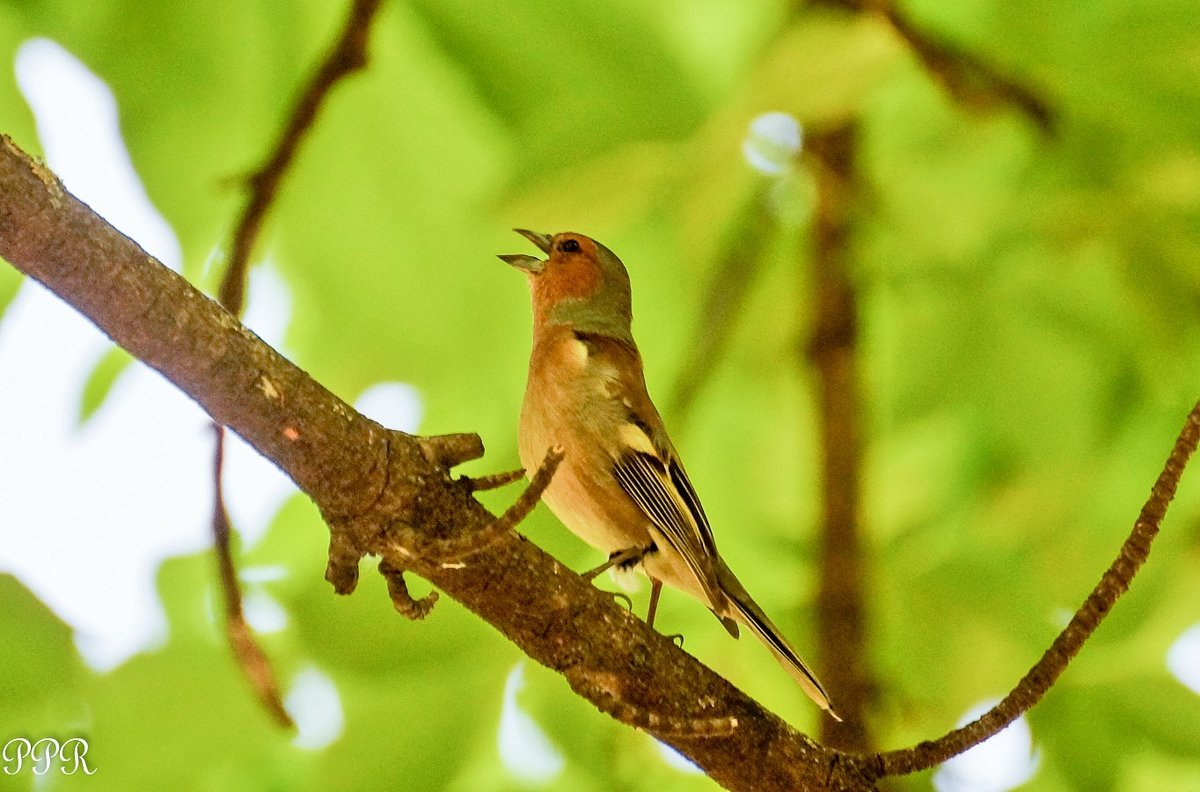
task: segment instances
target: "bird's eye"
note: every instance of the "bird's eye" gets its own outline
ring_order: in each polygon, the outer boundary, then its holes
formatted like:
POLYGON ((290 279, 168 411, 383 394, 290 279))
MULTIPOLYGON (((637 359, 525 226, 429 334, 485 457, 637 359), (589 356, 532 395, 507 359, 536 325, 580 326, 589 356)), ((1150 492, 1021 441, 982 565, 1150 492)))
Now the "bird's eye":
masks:
POLYGON ((569 253, 579 252, 581 248, 579 242, 574 239, 565 239, 559 245, 559 251, 569 253))

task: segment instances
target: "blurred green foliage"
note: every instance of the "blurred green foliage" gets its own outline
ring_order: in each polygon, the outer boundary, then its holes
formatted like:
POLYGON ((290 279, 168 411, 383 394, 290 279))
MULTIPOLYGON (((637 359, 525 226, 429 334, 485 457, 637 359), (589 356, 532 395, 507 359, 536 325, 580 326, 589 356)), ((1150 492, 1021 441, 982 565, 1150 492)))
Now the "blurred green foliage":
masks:
MULTIPOLYGON (((1200 386, 1200 5, 1182 0, 1145 4, 1077 0, 908 4, 919 24, 1043 91, 1059 117, 1052 139, 1011 108, 983 112, 955 103, 884 23, 767 0, 489 2, 482 0, 386 2, 373 34, 370 69, 337 88, 287 179, 261 242, 297 297, 288 342, 300 364, 346 399, 381 379, 410 381, 426 399, 425 433, 477 430, 491 451, 468 472, 512 468, 529 333, 525 285, 493 255, 526 249, 509 227, 581 231, 599 237, 627 261, 635 287, 636 328, 652 393, 668 394, 688 346, 705 343, 697 310, 714 267, 738 244, 738 216, 759 185, 738 150, 749 120, 771 109, 792 112, 811 130, 859 118, 862 209, 854 242, 867 432, 864 529, 869 539, 872 658, 880 689, 872 727, 884 748, 940 735, 973 703, 1003 694, 1035 660, 1114 556, 1200 386)), ((397 618, 373 575, 354 598, 336 598, 320 577, 325 529, 297 498, 243 562, 286 566, 287 576, 264 587, 288 609, 289 627, 263 639, 284 680, 312 665, 333 677, 344 705, 345 734, 322 752, 294 748, 255 705, 208 614, 214 579, 207 556, 168 561, 159 578, 172 629, 168 643, 104 676, 85 669, 69 642, 69 630, 12 578, 0 578, 0 733, 87 733, 100 775, 54 779, 47 789, 526 789, 500 765, 495 746, 502 687, 520 653, 487 626, 447 599, 421 625, 397 618)), ((180 235, 187 274, 211 289, 210 252, 225 242, 241 197, 235 179, 260 163, 295 95, 341 24, 344 3, 11 0, 0 4, 0 53, 35 35, 58 40, 113 87, 128 149, 152 199, 180 235)), ((730 345, 676 438, 729 561, 800 647, 812 647, 816 459, 811 372, 799 351, 809 330, 808 219, 812 193, 802 172, 775 189, 777 209, 730 345)), ((1030 719, 1042 763, 1031 790, 1182 789, 1200 776, 1200 700, 1166 673, 1166 647, 1200 616, 1198 497, 1190 475, 1152 558, 1129 595, 1030 719)), ((521 700, 567 760, 554 789, 712 789, 712 782, 668 768, 648 738, 599 715, 552 673, 529 667, 521 700)), ((688 635, 688 649, 802 729, 815 727, 815 711, 759 647, 730 641, 695 603, 668 594, 660 623, 688 635)), ((36 152, 34 123, 8 68, 0 70, 0 129, 36 152)), ((523 530, 568 563, 583 568, 595 559, 541 509, 523 530)), ((123 359, 111 357, 80 399, 86 415, 104 396, 123 359)), ((0 267, 0 307, 19 282, 0 267)), ((896 788, 929 788, 928 775, 902 780, 896 788)), ((3 788, 29 788, 30 779, 1 778, 3 788)))

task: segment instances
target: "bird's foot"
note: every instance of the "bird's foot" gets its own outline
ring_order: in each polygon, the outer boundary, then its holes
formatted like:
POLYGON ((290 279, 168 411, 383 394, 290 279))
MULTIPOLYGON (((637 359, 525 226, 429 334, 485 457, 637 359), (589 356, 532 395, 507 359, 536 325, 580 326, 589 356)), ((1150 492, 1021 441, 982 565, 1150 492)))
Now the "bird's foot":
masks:
POLYGON ((606 592, 615 599, 623 603, 628 611, 632 613, 633 605, 631 598, 627 595, 621 592, 606 592))
POLYGON ((590 581, 604 572, 616 566, 626 566, 637 562, 649 551, 647 548, 631 547, 611 553, 609 559, 602 564, 588 571, 581 573, 581 577, 585 580, 590 581))

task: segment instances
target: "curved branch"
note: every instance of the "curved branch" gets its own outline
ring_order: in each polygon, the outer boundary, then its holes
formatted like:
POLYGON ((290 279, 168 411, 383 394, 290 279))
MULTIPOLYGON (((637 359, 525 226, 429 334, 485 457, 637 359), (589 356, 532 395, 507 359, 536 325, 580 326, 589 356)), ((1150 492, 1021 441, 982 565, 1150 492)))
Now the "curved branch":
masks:
POLYGON ((1122 546, 1116 558, 1072 619, 1041 658, 1002 701, 978 719, 935 740, 924 742, 911 748, 883 753, 879 758, 884 775, 898 775, 931 768, 991 737, 1037 703, 1054 684, 1130 584, 1134 576, 1146 560, 1152 542, 1158 533, 1169 503, 1173 499, 1182 473, 1200 438, 1200 402, 1192 409, 1159 476, 1128 537, 1122 546))
MULTIPOLYGON (((279 141, 265 164, 248 179, 250 195, 234 231, 230 255, 218 291, 220 304, 236 317, 242 314, 250 255, 268 210, 304 136, 325 99, 340 80, 366 65, 369 30, 380 0, 354 0, 342 35, 311 79, 296 106, 279 141)), ((216 438, 213 469, 214 497, 212 523, 220 586, 226 604, 225 617, 227 637, 236 660, 262 703, 278 724, 287 727, 294 725, 281 700, 278 686, 266 654, 257 643, 244 615, 241 591, 232 554, 230 526, 222 488, 225 429, 220 423, 214 423, 216 438)))
POLYGON ((261 341, 230 315, 70 196, 52 173, 29 158, 8 137, 0 137, 0 255, 70 303, 122 346, 194 398, 216 421, 229 427, 276 464, 316 502, 330 524, 339 566, 333 571, 340 590, 352 589, 356 558, 367 552, 381 557, 391 569, 415 572, 494 626, 534 660, 566 676, 577 690, 605 712, 638 713, 644 728, 693 760, 717 781, 732 790, 797 789, 870 790, 874 773, 872 760, 838 755, 799 733, 677 647, 531 543, 511 531, 456 564, 427 559, 399 538, 409 527, 428 541, 451 540, 483 531, 497 519, 471 497, 471 484, 452 478, 425 440, 387 429, 361 415, 261 341), (737 723, 728 734, 681 732, 674 727, 688 721, 737 723))
POLYGON ((235 229, 228 263, 218 291, 219 302, 235 315, 240 315, 243 306, 246 276, 251 253, 264 219, 282 180, 306 133, 331 90, 342 78, 364 67, 368 58, 367 44, 370 27, 382 0, 354 0, 341 37, 311 79, 296 105, 286 127, 267 161, 248 178, 250 196, 235 229))

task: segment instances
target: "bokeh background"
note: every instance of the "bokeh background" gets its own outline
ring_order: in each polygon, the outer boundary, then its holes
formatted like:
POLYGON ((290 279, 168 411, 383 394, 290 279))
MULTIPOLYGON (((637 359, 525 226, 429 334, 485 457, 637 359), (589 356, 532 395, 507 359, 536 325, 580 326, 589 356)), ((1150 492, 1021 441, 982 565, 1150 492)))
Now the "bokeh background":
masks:
MULTIPOLYGON (((808 136, 855 123, 857 203, 848 269, 859 298, 869 658, 877 689, 869 725, 881 749, 939 736, 979 703, 1001 697, 1043 651, 1116 553, 1200 388, 1200 11, 1193 1, 904 2, 911 24, 1038 93, 1054 113, 1050 135, 1013 103, 946 89, 883 16, 770 0, 543 1, 413 0, 386 2, 371 36, 371 66, 336 89, 285 182, 257 250, 247 322, 334 392, 408 432, 478 431, 489 451, 468 473, 511 469, 530 336, 526 286, 494 254, 533 251, 509 227, 580 231, 601 239, 628 263, 649 387, 663 409, 729 562, 799 647, 813 647, 818 463, 814 370, 804 352, 812 330, 813 163, 805 153, 764 164, 745 150, 752 121, 770 111, 794 117, 808 136), (711 344, 704 307, 714 296, 737 307, 729 337, 687 406, 678 399, 687 360, 711 344)), ((300 732, 281 732, 257 705, 224 646, 208 536, 211 437, 197 409, 12 268, 0 267, 0 736, 86 736, 94 775, 0 775, 0 789, 702 790, 716 787, 648 738, 605 717, 447 598, 423 624, 400 619, 369 568, 356 595, 338 599, 322 578, 327 534, 311 504, 250 452, 235 448, 227 473, 250 617, 275 664, 300 732)), ((45 158, 73 190, 159 258, 211 292, 243 197, 240 179, 264 160, 302 84, 342 26, 345 2, 0 1, 0 130, 45 158)), ((1200 492, 1189 474, 1145 571, 1062 680, 991 759, 889 782, 889 789, 1200 790, 1200 492)), ((816 711, 759 645, 730 639, 694 601, 667 594, 659 626, 688 635, 685 648, 801 729, 815 730, 816 711)), ((521 529, 577 570, 598 561, 541 507, 521 529)), ((497 510, 516 494, 488 493, 497 510)))

